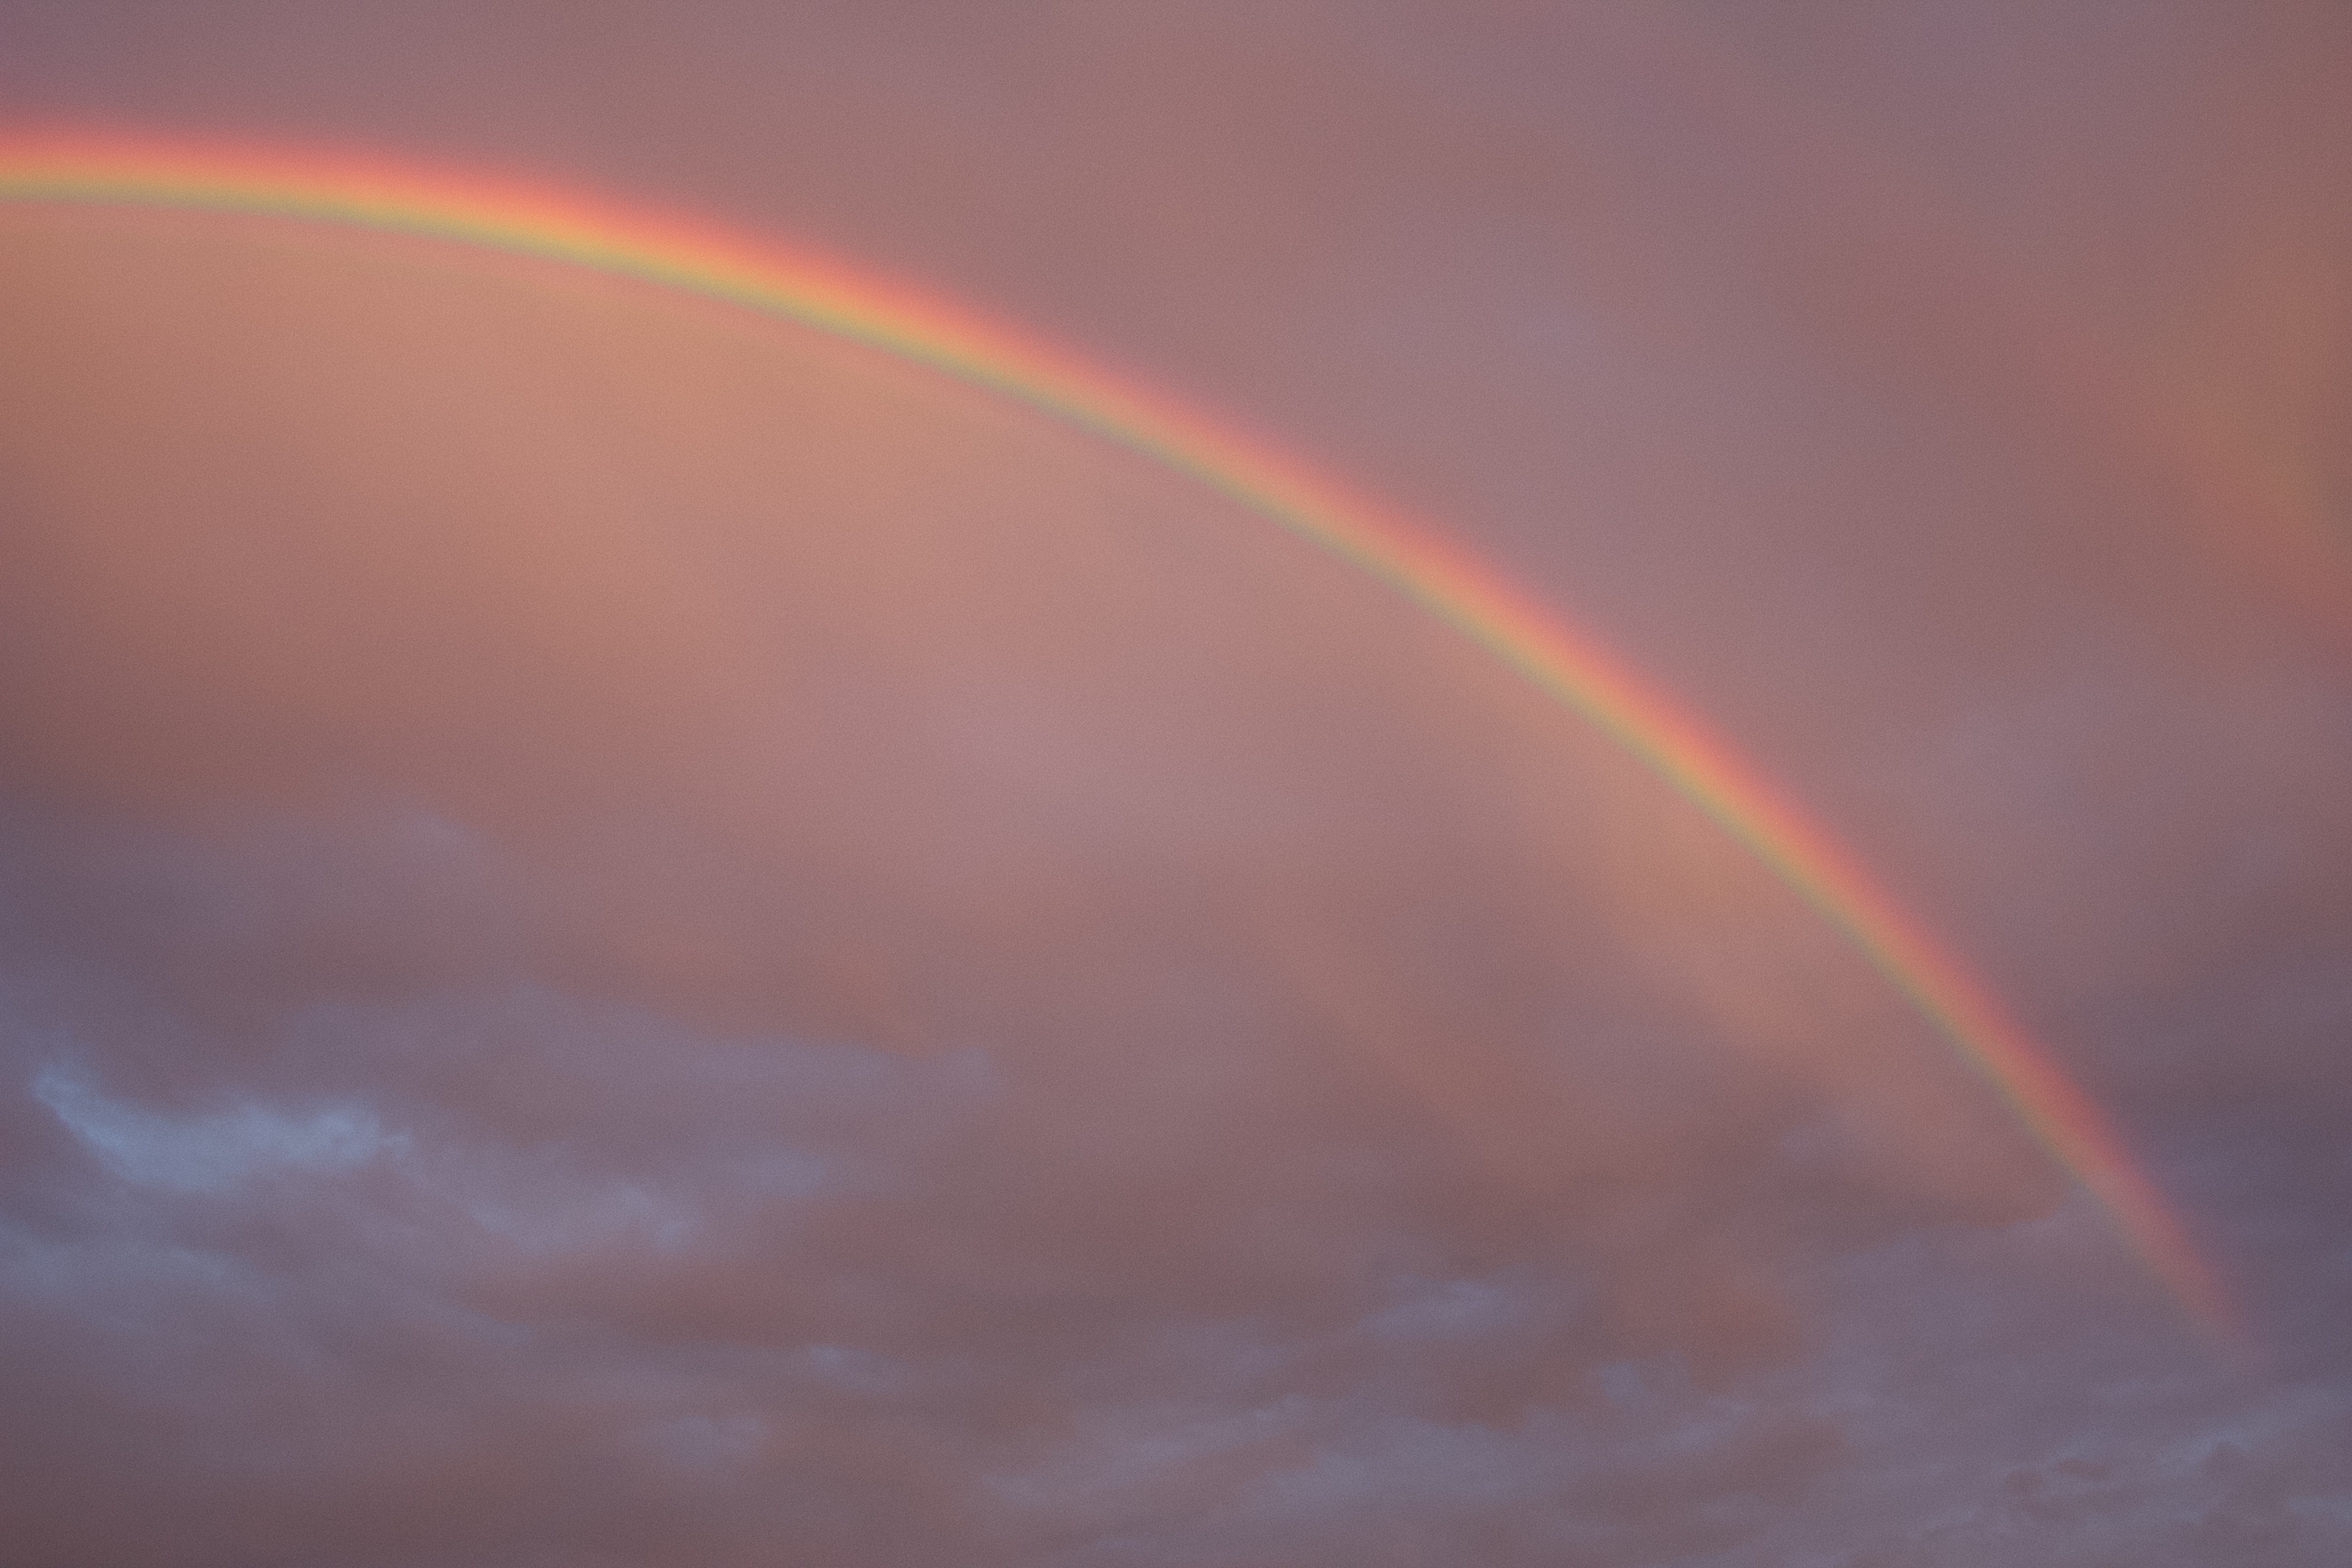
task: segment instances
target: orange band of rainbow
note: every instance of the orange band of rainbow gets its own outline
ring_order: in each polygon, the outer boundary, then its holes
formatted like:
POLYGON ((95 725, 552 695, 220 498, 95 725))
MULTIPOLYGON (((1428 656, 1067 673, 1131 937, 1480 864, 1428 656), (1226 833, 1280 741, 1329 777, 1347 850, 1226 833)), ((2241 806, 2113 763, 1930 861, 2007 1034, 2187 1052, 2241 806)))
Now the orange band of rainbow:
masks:
POLYGON ((1908 916, 1847 851, 1735 752, 1593 640, 1463 549, 1412 525, 1291 458, 1139 385, 940 300, 804 251, 744 240, 712 227, 562 194, 360 157, 204 147, 77 134, 0 136, 0 202, 163 206, 339 223, 542 258, 667 286, 837 333, 1030 405, 1175 469, 1301 534, 1380 579, 1454 626, 1615 740, 1750 850, 1835 928, 1998 1089, 2034 1136, 2102 1205, 2156 1276, 2200 1323, 2233 1345, 2241 1336, 2227 1298, 2161 1197, 2094 1106, 1958 959, 1908 916))

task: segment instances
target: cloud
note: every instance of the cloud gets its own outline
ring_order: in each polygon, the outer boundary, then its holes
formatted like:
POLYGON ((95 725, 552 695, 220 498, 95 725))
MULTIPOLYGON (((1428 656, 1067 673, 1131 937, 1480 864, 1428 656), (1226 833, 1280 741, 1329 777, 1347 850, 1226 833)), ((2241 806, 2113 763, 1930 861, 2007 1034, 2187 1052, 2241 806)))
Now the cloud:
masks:
POLYGON ((933 277, 1200 395, 1436 517, 1593 621, 1788 780, 2058 1044, 2245 1298, 2266 1366, 2230 1371, 1990 1094, 1854 952, 1709 824, 1451 631, 1196 485, 887 359, 646 289, 373 236, 96 211, 6 216, 1 361, 0 898, 0 1533, 23 1563, 361 1564, 1477 1563, 1926 1568, 2332 1563, 2346 1556, 2343 845, 2344 700, 2313 554, 2253 548, 2264 495, 2325 499, 2335 418, 2330 25, 2290 5, 2231 22, 1939 7, 1037 6, 1003 15, 581 6, 564 35, 494 5, 381 7, 363 22, 250 8, 15 7, 0 88, 20 102, 374 139, 659 190, 933 277))
POLYGON ((68 1071, 51 1065, 35 1075, 30 1091, 112 1171, 132 1184, 185 1192, 227 1193, 255 1176, 279 1171, 317 1173, 353 1169, 401 1147, 363 1111, 334 1107, 295 1116, 249 1103, 230 1111, 178 1120, 113 1101, 68 1071))

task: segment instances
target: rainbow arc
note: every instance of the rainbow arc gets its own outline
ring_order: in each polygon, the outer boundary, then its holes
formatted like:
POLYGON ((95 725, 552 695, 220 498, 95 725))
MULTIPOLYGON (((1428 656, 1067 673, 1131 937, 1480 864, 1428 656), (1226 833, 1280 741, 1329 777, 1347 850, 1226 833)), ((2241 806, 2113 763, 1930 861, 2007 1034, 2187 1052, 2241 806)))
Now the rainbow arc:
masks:
POLYGON ((122 205, 270 216, 369 228, 553 260, 676 289, 842 335, 1033 406, 1187 475, 1381 580, 1485 648, 1625 749, 1755 855, 1853 945, 1998 1092, 2037 1141, 2095 1199, 2155 1276, 2199 1324, 2234 1347, 2242 1338, 2226 1294, 2155 1185, 2095 1106, 1960 959, 1885 891, 1856 858, 1747 760, 1597 640, 1471 553, 1286 454, 1176 400, 947 300, 815 254, 583 196, 357 156, 209 146, 77 134, 0 136, 0 201, 20 204, 122 205))

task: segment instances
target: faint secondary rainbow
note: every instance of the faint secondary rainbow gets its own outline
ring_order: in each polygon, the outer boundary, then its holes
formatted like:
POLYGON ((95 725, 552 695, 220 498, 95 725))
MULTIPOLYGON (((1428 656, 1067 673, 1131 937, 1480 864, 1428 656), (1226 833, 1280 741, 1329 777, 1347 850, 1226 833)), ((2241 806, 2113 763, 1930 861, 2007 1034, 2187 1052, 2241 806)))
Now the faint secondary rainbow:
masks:
POLYGON ((941 299, 815 254, 555 190, 351 155, 205 146, 87 134, 0 134, 0 203, 163 207, 341 224, 541 258, 688 291, 866 343, 1032 405, 1192 477, 1370 573, 1455 627, 1621 744, 1746 847, 1836 929, 1996 1088, 2039 1142, 2097 1200, 2148 1267, 2196 1321, 2233 1346, 2242 1336, 2228 1298, 2161 1196, 2099 1112, 1960 962, 1883 890, 1855 858, 1735 752, 1594 639, 1471 554, 1284 454, 1173 400, 941 299))

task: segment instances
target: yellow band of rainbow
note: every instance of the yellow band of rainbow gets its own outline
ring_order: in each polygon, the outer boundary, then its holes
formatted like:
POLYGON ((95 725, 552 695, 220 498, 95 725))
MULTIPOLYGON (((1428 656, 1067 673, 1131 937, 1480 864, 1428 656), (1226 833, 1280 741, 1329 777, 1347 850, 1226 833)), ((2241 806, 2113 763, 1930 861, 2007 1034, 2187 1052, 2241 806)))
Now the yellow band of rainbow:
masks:
POLYGON ((1997 1089, 2038 1142, 2095 1198, 2158 1279, 2198 1322, 2232 1346, 2242 1337, 2227 1296, 2155 1187, 2095 1108, 1958 960, 1895 902, 1851 854, 1737 753, 1594 640, 1471 554, 1280 452, 1155 392, 940 299, 808 252, 734 237, 714 227, 557 192, 356 156, 162 142, 89 134, 0 134, 0 202, 126 204, 339 223, 542 258, 667 286, 836 333, 1030 405, 1179 471, 1328 549, 1449 623, 1621 744, 1741 843, 1836 929, 1997 1089))

